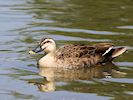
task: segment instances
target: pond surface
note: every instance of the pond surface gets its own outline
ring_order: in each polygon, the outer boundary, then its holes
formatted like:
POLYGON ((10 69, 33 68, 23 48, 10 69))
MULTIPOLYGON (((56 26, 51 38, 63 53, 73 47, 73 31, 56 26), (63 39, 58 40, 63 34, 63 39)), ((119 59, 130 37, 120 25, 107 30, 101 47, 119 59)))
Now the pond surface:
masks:
POLYGON ((107 100, 111 99, 120 100, 129 100, 133 99, 133 12, 133 0, 83 0, 85 1, 79 0, 0 0, 0 65, 0 76, 1 80, 0 85, 0 99, 3 100, 89 100, 87 99, 96 100, 107 100), (114 65, 107 65, 100 67, 93 67, 88 69, 76 70, 44 69, 38 70, 36 66, 37 61, 41 55, 30 56, 27 52, 30 48, 34 47, 36 44, 42 37, 49 37, 54 38, 59 46, 66 44, 72 43, 91 44, 102 42, 110 42, 118 46, 125 46, 129 50, 118 58, 114 60, 114 65))

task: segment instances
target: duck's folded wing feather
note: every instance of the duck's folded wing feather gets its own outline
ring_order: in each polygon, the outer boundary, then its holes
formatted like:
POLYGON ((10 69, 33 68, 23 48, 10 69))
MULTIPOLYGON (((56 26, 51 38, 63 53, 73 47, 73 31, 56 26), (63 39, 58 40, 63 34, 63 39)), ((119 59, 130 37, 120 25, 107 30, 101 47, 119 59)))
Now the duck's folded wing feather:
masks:
POLYGON ((58 59, 71 58, 77 58, 86 57, 86 58, 90 56, 91 55, 97 55, 95 54, 100 55, 102 55, 105 51, 106 53, 106 49, 107 51, 112 45, 105 46, 105 43, 104 45, 102 44, 98 45, 94 45, 92 46, 84 45, 66 45, 60 48, 56 51, 56 56, 57 54, 58 59))

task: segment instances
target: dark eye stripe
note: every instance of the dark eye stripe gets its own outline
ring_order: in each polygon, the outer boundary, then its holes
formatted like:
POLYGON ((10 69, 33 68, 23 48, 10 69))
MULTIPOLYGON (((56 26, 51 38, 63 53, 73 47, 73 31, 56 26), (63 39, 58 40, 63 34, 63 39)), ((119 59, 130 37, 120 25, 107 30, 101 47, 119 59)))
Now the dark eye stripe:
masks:
POLYGON ((45 41, 47 38, 42 38, 41 42, 45 41))
POLYGON ((52 41, 47 41, 40 44, 43 45, 47 43, 50 43, 52 41))
POLYGON ((52 41, 48 41, 44 42, 45 43, 43 44, 48 43, 52 41))

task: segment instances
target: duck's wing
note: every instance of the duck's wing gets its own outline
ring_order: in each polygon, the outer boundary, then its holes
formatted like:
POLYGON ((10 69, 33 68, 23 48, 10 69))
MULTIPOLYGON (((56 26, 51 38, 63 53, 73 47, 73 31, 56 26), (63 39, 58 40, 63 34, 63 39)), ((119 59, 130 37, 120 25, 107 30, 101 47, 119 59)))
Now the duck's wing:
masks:
POLYGON ((113 47, 113 45, 109 43, 99 43, 101 44, 91 45, 93 46, 85 45, 66 45, 60 48, 56 51, 57 61, 60 62, 60 66, 61 64, 66 68, 71 68, 69 67, 74 68, 89 67, 95 65, 99 63, 107 62, 111 61, 116 57, 120 55, 126 51, 126 48, 122 47, 117 47, 119 48, 113 47))
POLYGON ((111 43, 100 43, 92 45, 96 48, 97 48, 96 51, 96 53, 100 53, 104 54, 110 51, 113 46, 113 44, 111 43))
POLYGON ((90 46, 88 45, 66 45, 60 48, 56 51, 56 56, 57 54, 58 59, 71 58, 77 58, 86 57, 86 58, 90 56, 91 55, 97 55, 95 54, 101 55, 107 51, 105 50, 108 50, 112 45, 107 44, 103 43, 105 44, 101 44, 97 45, 99 44, 90 46))

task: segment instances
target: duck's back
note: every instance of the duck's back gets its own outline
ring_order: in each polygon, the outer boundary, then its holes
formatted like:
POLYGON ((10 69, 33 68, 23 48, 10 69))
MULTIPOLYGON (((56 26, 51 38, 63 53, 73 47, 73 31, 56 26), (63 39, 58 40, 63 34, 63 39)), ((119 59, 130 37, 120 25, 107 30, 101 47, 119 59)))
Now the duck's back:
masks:
POLYGON ((93 45, 92 46, 86 45, 66 45, 60 48, 56 51, 56 56, 58 64, 59 62, 58 67, 62 66, 66 68, 74 68, 72 67, 76 68, 89 67, 94 65, 100 62, 105 58, 102 56, 106 51, 107 50, 112 46, 112 44, 104 43, 105 44, 93 45))

